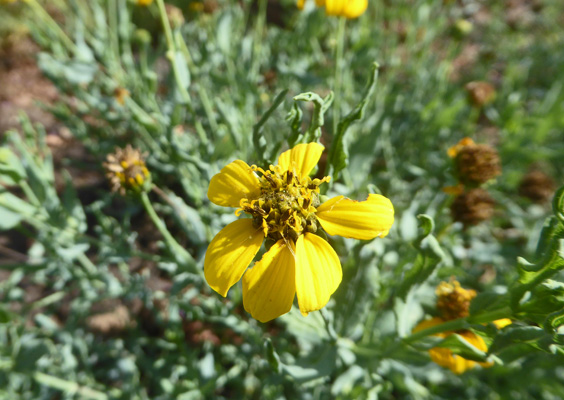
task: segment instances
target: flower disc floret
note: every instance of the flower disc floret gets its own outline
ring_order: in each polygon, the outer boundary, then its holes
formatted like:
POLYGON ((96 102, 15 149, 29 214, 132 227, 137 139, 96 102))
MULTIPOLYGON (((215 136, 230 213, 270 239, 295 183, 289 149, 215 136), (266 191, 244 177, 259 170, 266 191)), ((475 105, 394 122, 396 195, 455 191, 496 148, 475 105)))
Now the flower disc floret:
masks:
POLYGON ((300 235, 306 232, 316 233, 318 226, 318 222, 315 214, 319 205, 319 187, 322 183, 330 181, 329 176, 322 179, 313 179, 308 176, 301 177, 290 170, 283 170, 278 166, 271 166, 267 171, 253 165, 252 170, 263 175, 259 178, 260 196, 254 199, 245 198, 241 199, 240 207, 237 211, 238 216, 242 210, 253 217, 253 227, 263 230, 264 236, 276 241, 283 239, 296 241, 300 235))

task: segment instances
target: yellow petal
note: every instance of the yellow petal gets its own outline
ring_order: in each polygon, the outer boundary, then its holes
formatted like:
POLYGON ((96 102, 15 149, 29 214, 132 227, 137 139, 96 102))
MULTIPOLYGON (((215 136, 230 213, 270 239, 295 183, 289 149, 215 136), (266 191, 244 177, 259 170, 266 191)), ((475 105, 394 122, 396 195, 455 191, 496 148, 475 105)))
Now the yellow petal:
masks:
MULTIPOLYGON (((441 324, 445 322, 442 318, 438 317, 435 317, 430 319, 421 321, 413 330, 412 332, 415 333, 435 326, 441 324)), ((432 336, 436 336, 445 337, 444 333, 439 333, 432 336)))
POLYGON ((456 374, 461 374, 465 372, 465 371, 474 367, 476 363, 473 361, 464 359, 458 355, 453 354, 450 349, 437 347, 429 350, 429 354, 432 361, 441 366, 449 369, 456 374))
POLYGON ((385 237, 388 233, 394 221, 394 209, 390 200, 383 196, 376 194, 370 194, 367 200, 360 202, 351 200, 342 196, 338 196, 329 200, 317 208, 316 215, 324 230, 331 235, 339 235, 345 237, 366 240, 372 239, 376 237, 385 237))
POLYGON ((240 219, 229 224, 216 235, 210 244, 205 255, 204 268, 205 279, 213 290, 225 297, 230 287, 240 280, 244 272, 253 259, 260 247, 264 238, 263 229, 255 229, 252 224, 252 219, 240 219))
POLYGON ((512 323, 511 319, 507 318, 502 318, 504 319, 501 319, 493 321, 493 323, 496 327, 498 329, 502 329, 502 328, 511 324, 513 324, 512 323))
POLYGON ((324 6, 325 4, 325 0, 315 0, 316 5, 319 7, 324 6))
MULTIPOLYGON (((468 342, 478 349, 484 352, 489 352, 486 344, 482 337, 477 335, 470 331, 465 331, 458 333, 461 336, 468 342)), ((492 362, 480 362, 479 364, 483 367, 487 368, 492 366, 495 364, 492 362)))
POLYGON ((295 294, 295 261, 294 257, 295 249, 290 249, 284 241, 280 240, 268 250, 261 260, 245 273, 243 277, 243 301, 245 310, 260 322, 266 322, 290 311, 295 294))
POLYGON ((307 144, 300 144, 280 155, 278 161, 278 165, 284 170, 294 171, 299 177, 307 177, 319 160, 323 151, 324 147, 317 143, 309 143, 307 144))
POLYGON ((208 191, 208 198, 215 204, 227 207, 239 207, 241 198, 257 198, 260 194, 260 189, 259 182, 257 177, 248 164, 240 160, 235 160, 226 166, 217 174, 212 177, 208 191))
POLYGON ((471 146, 475 145, 475 143, 471 138, 467 137, 466 137, 462 139, 457 143, 457 144, 451 147, 447 150, 447 153, 450 158, 455 158, 458 154, 464 147, 471 146))
POLYGON ((303 10, 305 4, 305 0, 297 0, 297 5, 298 9, 303 10))
POLYGON ((330 245, 323 239, 311 233, 307 233, 298 238, 296 245, 296 275, 295 279, 298 302, 302 315, 306 315, 312 311, 318 310, 325 306, 331 296, 335 291, 339 285, 342 279, 342 271, 339 258, 330 245))
POLYGON ((363 14, 366 10, 368 5, 368 0, 351 0, 347 1, 343 10, 343 14, 346 18, 353 19, 358 17, 363 14))
POLYGON ((325 6, 326 14, 332 16, 344 16, 343 12, 346 5, 347 0, 326 0, 325 2, 325 6))

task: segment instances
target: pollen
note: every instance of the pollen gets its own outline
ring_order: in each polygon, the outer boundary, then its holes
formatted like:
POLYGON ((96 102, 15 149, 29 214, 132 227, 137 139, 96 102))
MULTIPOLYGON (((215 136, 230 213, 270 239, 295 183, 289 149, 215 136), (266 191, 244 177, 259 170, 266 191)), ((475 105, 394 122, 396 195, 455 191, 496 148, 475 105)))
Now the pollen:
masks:
POLYGON ((253 165, 253 171, 262 175, 259 179, 260 191, 259 197, 253 199, 243 198, 240 202, 240 208, 235 212, 238 216, 242 211, 253 216, 253 227, 262 229, 265 236, 277 241, 281 239, 296 241, 299 235, 308 232, 315 233, 319 227, 315 214, 320 203, 319 198, 319 187, 322 183, 330 181, 330 176, 322 179, 313 179, 307 176, 299 176, 290 170, 283 170, 278 166, 270 166, 267 171, 253 165))

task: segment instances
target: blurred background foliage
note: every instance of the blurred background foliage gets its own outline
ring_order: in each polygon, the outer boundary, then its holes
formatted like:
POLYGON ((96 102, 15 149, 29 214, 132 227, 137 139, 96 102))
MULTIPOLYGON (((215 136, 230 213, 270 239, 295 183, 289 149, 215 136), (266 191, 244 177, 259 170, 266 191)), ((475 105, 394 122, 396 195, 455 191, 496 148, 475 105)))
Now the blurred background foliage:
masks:
POLYGON ((0 3, 0 132, 0 257, 0 399, 199 399, 203 398, 296 399, 386 399, 469 398, 564 399, 563 284, 564 196, 561 190, 553 197, 564 173, 564 3, 559 0, 509 0, 496 2, 469 0, 371 0, 364 16, 346 22, 341 88, 334 97, 338 20, 309 4, 300 12, 292 0, 200 0, 140 3, 128 0, 23 1, 0 3), (236 216, 210 203, 206 195, 209 179, 234 158, 264 166, 293 144, 318 139, 327 149, 317 173, 329 172, 335 177, 328 191, 362 201, 368 193, 381 193, 392 200, 397 215, 388 238, 365 242, 330 238, 343 264, 343 281, 327 307, 304 318, 295 310, 265 325, 253 320, 243 309, 239 284, 223 299, 208 287, 201 274, 205 249, 215 234, 236 216), (502 173, 482 186, 491 198, 486 216, 463 224, 444 188, 457 185, 456 166, 446 151, 466 136, 498 150, 502 173), (457 339, 411 334, 415 325, 426 317, 437 316, 435 286, 453 277, 478 293, 467 318, 451 321, 451 330, 474 329, 490 346, 487 354, 457 339), (149 194, 150 207, 137 196, 112 193, 102 168, 108 154, 129 144, 145 153, 154 188, 149 194), (427 350, 439 344, 470 359, 495 361, 491 368, 476 368, 459 376, 430 362, 427 350), (489 322, 506 316, 515 323, 497 331, 489 322), (351 126, 335 132, 334 108, 351 126))

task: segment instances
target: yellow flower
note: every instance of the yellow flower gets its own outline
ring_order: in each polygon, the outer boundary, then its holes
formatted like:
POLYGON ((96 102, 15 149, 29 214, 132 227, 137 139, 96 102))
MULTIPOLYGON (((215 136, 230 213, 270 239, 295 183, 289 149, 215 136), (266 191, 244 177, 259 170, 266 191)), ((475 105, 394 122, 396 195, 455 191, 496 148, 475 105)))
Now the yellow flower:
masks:
MULTIPOLYGON (((368 4, 368 0, 315 0, 317 6, 321 7, 325 6, 326 15, 333 16, 340 16, 352 19, 356 18, 363 14, 367 8, 368 4)), ((298 0, 297 5, 300 10, 305 6, 305 0, 298 0)))
MULTIPOLYGON (((437 307, 441 313, 442 317, 435 317, 431 319, 420 322, 413 330, 414 333, 443 323, 450 320, 467 317, 469 313, 470 302, 476 296, 476 292, 471 289, 463 289, 458 281, 451 279, 451 282, 442 282, 436 287, 437 303, 437 307)), ((491 367, 494 363, 481 363, 474 361, 465 359, 459 355, 453 353, 449 348, 436 347, 429 350, 429 354, 432 361, 443 367, 448 368, 453 372, 457 374, 461 374, 479 364, 483 367, 491 367)), ((487 345, 481 337, 468 330, 459 330, 458 332, 450 331, 434 334, 434 336, 445 338, 453 334, 457 334, 463 337, 465 340, 478 349, 484 352, 488 351, 487 345)), ((512 323, 511 319, 505 318, 492 322, 498 330, 512 323)))
POLYGON ((467 147, 476 145, 475 144, 475 143, 471 138, 467 137, 466 137, 462 139, 455 145, 450 147, 447 151, 448 156, 451 158, 455 158, 461 151, 467 147))
POLYGON ((136 2, 138 6, 150 6, 148 5, 152 4, 153 0, 137 0, 136 2))
MULTIPOLYGON (((436 347, 429 350, 429 354, 432 361, 441 366, 449 369, 456 374, 461 374, 468 370, 473 368, 478 364, 484 367, 491 367, 494 363, 479 363, 475 361, 465 359, 459 355, 453 354, 451 350, 447 348, 436 347)), ((455 333, 461 336, 468 342, 479 350, 486 352, 488 351, 486 344, 481 337, 468 330, 461 330, 463 331, 451 332, 453 331, 438 333, 434 335, 443 338, 445 338, 455 333)), ((440 324, 446 321, 441 318, 436 317, 431 319, 420 322, 413 330, 414 333, 440 324)))
POLYGON ((394 219, 394 211, 390 200, 381 195, 369 194, 367 201, 357 202, 340 195, 320 205, 319 186, 330 178, 313 179, 308 176, 322 155, 323 146, 316 143, 298 145, 280 155, 277 165, 265 170, 240 160, 233 161, 212 178, 208 191, 208 197, 215 204, 226 207, 239 207, 235 214, 246 213, 252 217, 234 221, 218 233, 212 241, 205 256, 204 269, 205 278, 212 289, 225 296, 230 288, 243 277, 243 301, 245 309, 257 320, 264 322, 274 319, 290 310, 296 293, 302 316, 324 307, 341 282, 342 276, 340 261, 336 253, 327 242, 315 233, 322 228, 328 234, 366 240, 387 235, 394 219), (247 268, 259 250, 265 238, 274 243, 252 269, 247 268))
POLYGON ((130 96, 130 92, 126 89, 121 87, 119 87, 114 90, 114 98, 119 105, 124 105, 125 103, 126 98, 130 96))

